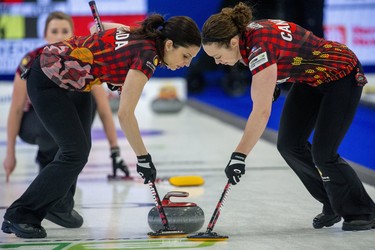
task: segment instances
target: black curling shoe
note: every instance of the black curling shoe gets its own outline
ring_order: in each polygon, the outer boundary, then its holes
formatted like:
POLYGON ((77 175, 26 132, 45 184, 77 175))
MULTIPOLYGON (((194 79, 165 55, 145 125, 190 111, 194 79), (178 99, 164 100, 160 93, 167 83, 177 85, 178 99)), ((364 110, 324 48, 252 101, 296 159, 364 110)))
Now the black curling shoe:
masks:
POLYGON ((313 223, 312 224, 315 229, 319 229, 325 227, 330 227, 336 223, 341 221, 341 216, 334 214, 330 214, 320 213, 313 219, 313 223))
POLYGON ((68 212, 60 212, 50 211, 44 218, 56 224, 66 228, 79 228, 81 227, 83 223, 83 219, 81 215, 75 210, 73 209, 72 211, 68 212))
POLYGON ((375 218, 367 220, 364 219, 354 220, 347 221, 345 219, 342 226, 342 230, 345 231, 355 231, 370 230, 371 228, 375 228, 375 218))
POLYGON ((33 224, 21 224, 13 223, 7 220, 4 220, 2 224, 1 230, 5 233, 9 234, 14 233, 17 237, 22 238, 44 238, 48 235, 47 234, 45 230, 42 226, 33 224))

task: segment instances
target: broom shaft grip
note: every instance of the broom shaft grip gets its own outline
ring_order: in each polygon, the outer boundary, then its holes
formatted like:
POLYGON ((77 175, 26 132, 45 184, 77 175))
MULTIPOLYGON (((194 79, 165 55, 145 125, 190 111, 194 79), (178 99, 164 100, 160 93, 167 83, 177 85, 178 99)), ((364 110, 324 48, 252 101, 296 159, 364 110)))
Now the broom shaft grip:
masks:
POLYGON ((225 200, 231 188, 231 185, 228 180, 226 185, 218 203, 217 204, 213 214, 208 225, 207 230, 206 232, 208 233, 212 231, 215 225, 220 214, 220 212, 224 204, 224 200, 225 200))
POLYGON ((169 226, 167 218, 161 202, 159 195, 154 182, 149 182, 149 187, 151 191, 157 210, 158 208, 159 215, 162 221, 162 223, 165 229, 169 229, 169 226))
POLYGON ((100 17, 96 6, 96 2, 94 1, 90 1, 89 3, 90 9, 91 7, 92 14, 94 18, 97 28, 99 32, 104 31, 104 27, 100 19, 100 17))

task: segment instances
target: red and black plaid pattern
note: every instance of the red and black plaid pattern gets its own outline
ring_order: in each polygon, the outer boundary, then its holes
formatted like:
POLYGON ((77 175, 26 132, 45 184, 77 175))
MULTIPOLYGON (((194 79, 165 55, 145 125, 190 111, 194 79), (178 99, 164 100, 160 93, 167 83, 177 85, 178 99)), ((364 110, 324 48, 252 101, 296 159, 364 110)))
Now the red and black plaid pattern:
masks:
POLYGON ((41 61, 42 70, 56 83, 61 87, 73 90, 90 91, 92 85, 105 82, 117 86, 123 86, 127 74, 130 69, 138 70, 142 72, 149 78, 152 76, 156 67, 160 61, 157 55, 154 41, 150 40, 140 40, 132 34, 125 33, 119 29, 111 29, 109 30, 88 36, 75 36, 63 42, 47 46, 42 54, 41 61))
POLYGON ((315 86, 342 78, 350 73, 356 65, 358 60, 355 54, 348 48, 344 45, 339 43, 322 39, 316 36, 311 32, 293 23, 279 20, 259 20, 250 24, 240 40, 240 52, 245 63, 248 64, 253 75, 276 62, 278 70, 277 82, 289 82, 306 83, 312 86, 315 86))

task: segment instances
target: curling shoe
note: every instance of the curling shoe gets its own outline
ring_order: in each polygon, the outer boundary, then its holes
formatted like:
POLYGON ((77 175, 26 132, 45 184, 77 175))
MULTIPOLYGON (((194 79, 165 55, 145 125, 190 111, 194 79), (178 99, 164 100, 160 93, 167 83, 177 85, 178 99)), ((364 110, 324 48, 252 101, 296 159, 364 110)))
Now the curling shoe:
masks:
POLYGON ((362 219, 344 220, 342 227, 342 230, 345 231, 355 231, 370 230, 371 228, 375 228, 375 218, 370 219, 360 218, 362 219))
POLYGON ((76 211, 73 209, 72 211, 68 212, 60 212, 52 211, 48 212, 44 219, 46 219, 56 224, 66 228, 79 228, 81 227, 83 223, 83 219, 81 215, 76 211))
POLYGON ((340 216, 336 214, 330 214, 320 213, 313 219, 313 223, 312 224, 315 229, 319 229, 325 227, 330 227, 337 223, 341 221, 341 216, 340 216))
POLYGON ((2 224, 1 230, 5 233, 9 234, 14 233, 17 237, 22 238, 44 238, 48 235, 47 234, 45 230, 42 226, 33 224, 22 224, 12 223, 12 222, 8 220, 4 220, 2 224))

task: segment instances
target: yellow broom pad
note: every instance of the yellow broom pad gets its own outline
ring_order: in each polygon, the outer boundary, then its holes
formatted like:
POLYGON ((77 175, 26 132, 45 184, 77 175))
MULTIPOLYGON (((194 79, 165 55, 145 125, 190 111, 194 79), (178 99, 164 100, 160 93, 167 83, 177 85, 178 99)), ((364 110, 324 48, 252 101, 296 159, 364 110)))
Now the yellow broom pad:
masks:
POLYGON ((203 177, 199 176, 174 176, 169 178, 169 181, 171 185, 182 187, 180 186, 200 186, 204 184, 204 180, 203 177))

